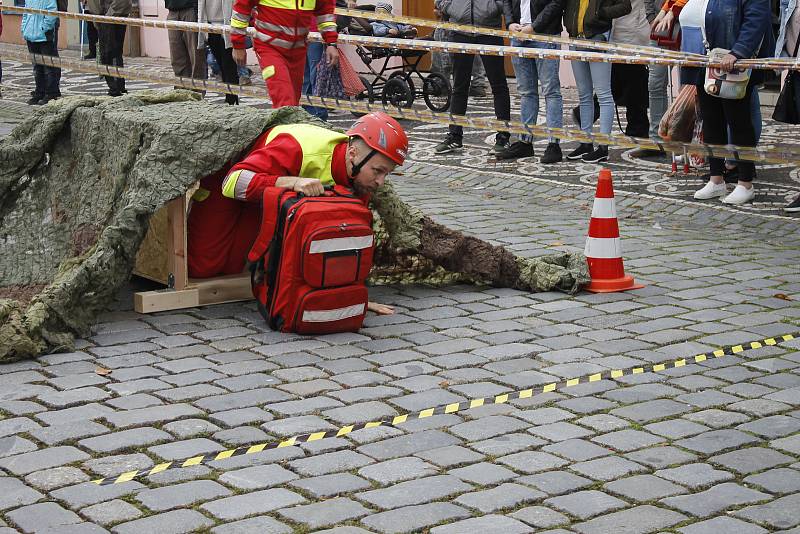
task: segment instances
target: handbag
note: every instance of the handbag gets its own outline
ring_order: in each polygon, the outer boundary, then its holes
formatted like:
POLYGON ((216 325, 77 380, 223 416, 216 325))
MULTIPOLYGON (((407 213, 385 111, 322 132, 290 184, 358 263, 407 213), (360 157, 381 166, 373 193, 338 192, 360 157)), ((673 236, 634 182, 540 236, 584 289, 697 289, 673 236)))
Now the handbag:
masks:
POLYGON ((697 88, 693 85, 685 85, 681 88, 677 97, 670 105, 664 114, 659 125, 659 136, 668 141, 685 142, 691 142, 697 121, 697 88))
POLYGON ((658 32, 651 30, 650 39, 655 42, 659 47, 672 50, 680 50, 681 46, 681 29, 679 21, 679 15, 682 7, 673 6, 672 11, 674 15, 666 30, 658 32))
MULTIPOLYGON (((800 94, 800 86, 797 85, 797 71, 791 70, 788 73, 775 106, 772 117, 774 120, 788 124, 800 124, 800 107, 798 101, 800 94)), ((800 36, 794 49, 793 57, 797 57, 798 51, 800 47, 800 36)))
MULTIPOLYGON (((735 70, 731 72, 726 72, 719 68, 715 67, 707 67, 705 76, 704 87, 705 92, 711 96, 727 99, 741 99, 745 97, 752 69, 739 70, 735 70)), ((730 50, 719 48, 714 48, 709 53, 709 61, 717 61, 726 55, 730 53, 730 50)))

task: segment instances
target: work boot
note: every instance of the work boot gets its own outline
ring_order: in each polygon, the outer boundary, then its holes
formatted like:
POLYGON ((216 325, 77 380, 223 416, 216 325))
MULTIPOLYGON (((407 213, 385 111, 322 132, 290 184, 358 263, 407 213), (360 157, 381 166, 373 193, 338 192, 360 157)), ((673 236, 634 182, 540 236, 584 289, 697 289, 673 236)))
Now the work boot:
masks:
POLYGON ((561 151, 559 143, 555 142, 550 142, 547 146, 543 155, 540 159, 540 163, 545 164, 551 164, 561 162, 563 159, 562 151, 561 151))
POLYGON ((43 97, 39 95, 32 95, 30 99, 25 102, 29 105, 41 105, 43 97))
POLYGON ((497 160, 508 160, 526 157, 530 157, 534 155, 534 150, 531 143, 523 141, 517 141, 507 146, 505 149, 498 151, 495 155, 497 160))
POLYGON ((794 200, 783 208, 784 211, 792 213, 800 212, 800 195, 797 195, 794 200))

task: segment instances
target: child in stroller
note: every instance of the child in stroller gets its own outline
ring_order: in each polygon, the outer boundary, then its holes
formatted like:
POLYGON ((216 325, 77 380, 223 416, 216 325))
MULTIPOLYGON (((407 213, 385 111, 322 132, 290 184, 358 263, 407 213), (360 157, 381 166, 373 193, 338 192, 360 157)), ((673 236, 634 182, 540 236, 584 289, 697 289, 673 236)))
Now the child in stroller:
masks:
MULTIPOLYGON (((369 72, 358 72, 366 90, 355 97, 372 102, 379 98, 386 104, 401 108, 411 108, 416 97, 422 96, 426 104, 433 111, 442 112, 450 108, 451 88, 449 79, 437 73, 424 74, 419 72, 418 68, 427 51, 385 47, 357 45, 356 51, 369 72), (372 66, 373 61, 383 59, 382 65, 377 69, 372 66), (401 58, 401 64, 392 64, 392 58, 401 58), (417 90, 417 84, 421 84, 421 90, 417 90), (416 84, 412 77, 418 78, 416 84)), ((370 20, 366 18, 354 18, 349 27, 351 33, 398 38, 417 38, 417 29, 410 25, 382 20, 370 20), (370 30, 360 31, 366 28, 370 30)), ((387 2, 378 2, 376 6, 362 5, 358 9, 392 16, 392 5, 387 2)), ((421 39, 433 40, 432 36, 421 39)))

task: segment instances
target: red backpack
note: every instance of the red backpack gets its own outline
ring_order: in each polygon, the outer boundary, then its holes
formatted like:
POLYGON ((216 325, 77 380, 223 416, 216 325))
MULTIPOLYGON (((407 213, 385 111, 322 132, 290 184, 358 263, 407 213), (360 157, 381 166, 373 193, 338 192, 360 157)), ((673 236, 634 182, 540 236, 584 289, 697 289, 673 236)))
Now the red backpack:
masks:
POLYGON ((365 282, 372 266, 374 243, 372 227, 372 212, 347 188, 336 186, 319 197, 308 197, 287 189, 269 188, 264 192, 261 228, 249 255, 252 288, 260 312, 273 330, 306 334, 323 334, 359 330, 367 311, 368 294, 365 282))

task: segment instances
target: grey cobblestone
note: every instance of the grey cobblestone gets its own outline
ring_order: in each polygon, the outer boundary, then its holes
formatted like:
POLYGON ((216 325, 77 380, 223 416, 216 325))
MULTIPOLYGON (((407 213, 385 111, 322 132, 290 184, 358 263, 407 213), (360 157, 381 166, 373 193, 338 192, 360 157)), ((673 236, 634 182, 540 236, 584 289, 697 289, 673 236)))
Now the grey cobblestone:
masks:
POLYGON ((167 534, 181 534, 190 532, 214 525, 213 521, 207 518, 198 512, 193 510, 174 510, 172 511, 143 518, 132 521, 115 526, 112 530, 115 534, 139 534, 143 532, 157 532, 167 534))
POLYGON ((356 494, 357 498, 385 510, 406 506, 421 504, 470 491, 472 487, 455 477, 448 475, 439 475, 399 483, 387 488, 378 489, 356 494))
POLYGON ((81 513, 93 522, 103 525, 118 523, 135 519, 141 516, 142 512, 132 505, 120 499, 115 499, 110 501, 86 507, 81 510, 81 513))
POLYGON ((470 513, 465 509, 450 503, 437 502, 415 506, 410 506, 371 515, 361 521, 366 526, 380 533, 393 533, 416 532, 439 523, 469 517, 470 513))
POLYGON ((541 499, 547 495, 542 492, 517 484, 509 483, 504 483, 494 488, 486 490, 463 494, 453 501, 460 505, 479 510, 481 513, 489 513, 504 509, 517 507, 522 504, 532 502, 541 499))
POLYGON ((278 510, 279 514, 295 522, 307 525, 312 528, 316 528, 334 525, 338 523, 355 519, 367 515, 371 512, 361 504, 346 498, 339 497, 325 501, 278 510))
POLYGON ((155 489, 145 490, 136 494, 136 500, 151 510, 156 511, 163 511, 230 495, 230 490, 212 480, 197 480, 155 489))
POLYGON ((297 504, 304 503, 305 499, 298 494, 284 489, 269 489, 225 498, 204 504, 201 508, 218 518, 223 520, 238 519, 257 514, 261 514, 297 504))

